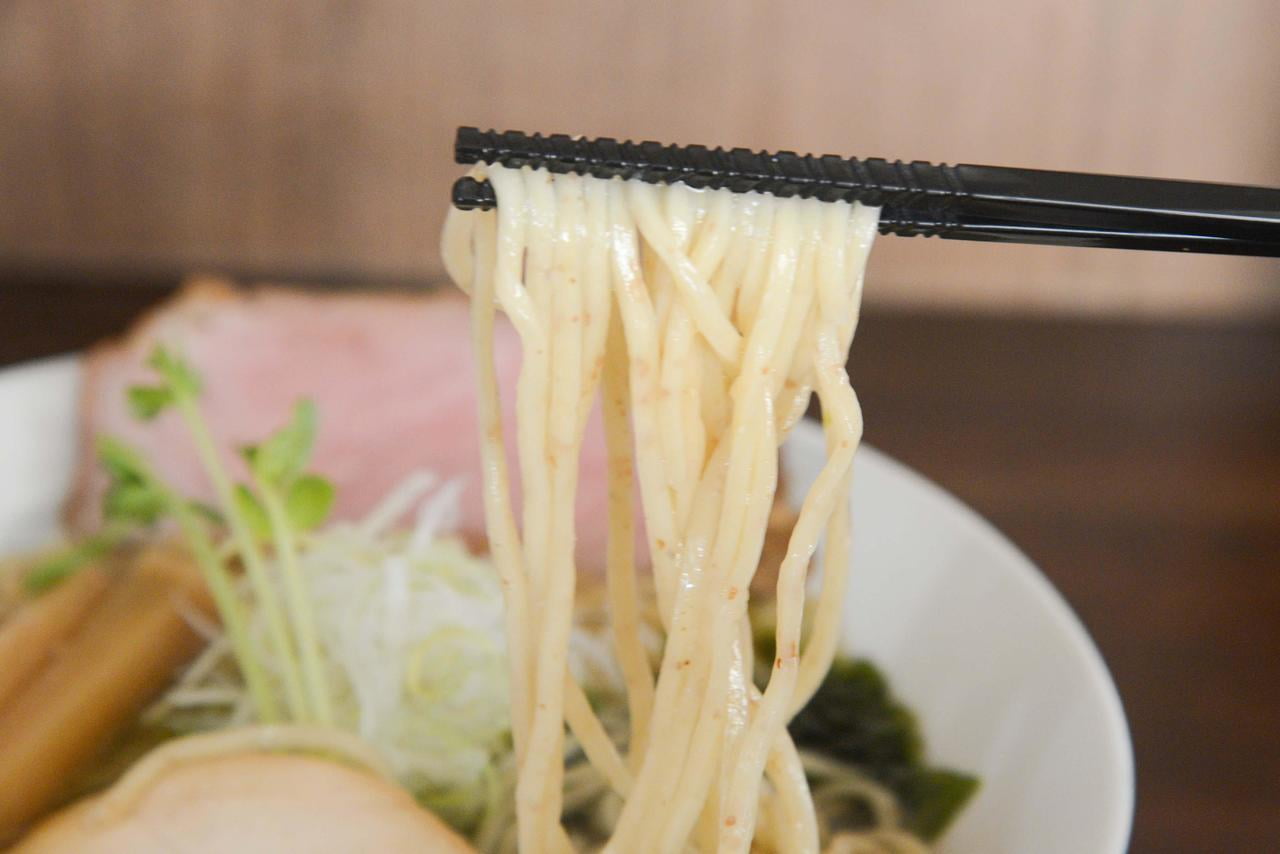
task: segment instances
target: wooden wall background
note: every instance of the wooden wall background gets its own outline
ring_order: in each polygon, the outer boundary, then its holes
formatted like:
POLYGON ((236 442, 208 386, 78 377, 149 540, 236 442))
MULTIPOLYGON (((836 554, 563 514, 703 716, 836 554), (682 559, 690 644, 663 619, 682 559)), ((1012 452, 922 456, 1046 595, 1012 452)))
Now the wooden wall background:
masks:
MULTIPOLYGON (((115 268, 212 266, 241 271, 409 280, 439 275, 437 234, 454 169, 449 154, 452 129, 462 124, 857 154, 1280 184, 1280 4, 1272 0, 1079 0, 1075 2, 787 2, 708 0, 634 3, 497 0, 471 3, 404 0, 185 0, 181 2, 0 1, 0 263, 115 268)), ((885 238, 873 262, 869 298, 894 302, 1098 312, 1204 315, 1265 312, 1280 309, 1280 266, 1277 262, 1103 251, 995 247, 885 238)))

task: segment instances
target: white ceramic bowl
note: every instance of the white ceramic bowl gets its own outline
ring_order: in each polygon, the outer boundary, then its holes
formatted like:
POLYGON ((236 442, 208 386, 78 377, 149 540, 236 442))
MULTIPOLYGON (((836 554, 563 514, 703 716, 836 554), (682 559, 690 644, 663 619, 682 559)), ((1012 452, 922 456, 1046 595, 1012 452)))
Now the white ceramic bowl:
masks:
MULTIPOLYGON (((878 662, 889 673, 894 691, 920 715, 932 761, 981 775, 982 789, 938 849, 950 854, 1121 854, 1127 845, 1133 805, 1132 748, 1118 695, 1096 648, 1062 599, 1025 556, 982 519, 939 488, 871 448, 863 448, 856 462, 854 493, 855 563, 845 621, 844 648, 878 662)), ((37 545, 56 532, 58 510, 68 486, 74 458, 74 418, 80 378, 77 359, 67 357, 0 372, 0 554, 37 545)), ((793 484, 803 490, 815 476, 823 456, 819 430, 803 424, 785 449, 793 484)))

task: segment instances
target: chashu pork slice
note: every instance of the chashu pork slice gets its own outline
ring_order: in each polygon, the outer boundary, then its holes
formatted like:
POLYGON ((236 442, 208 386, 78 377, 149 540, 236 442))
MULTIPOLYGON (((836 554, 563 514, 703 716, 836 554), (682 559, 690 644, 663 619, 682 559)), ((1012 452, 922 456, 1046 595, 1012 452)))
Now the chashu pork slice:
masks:
MULTIPOLYGON (((128 386, 155 381, 144 363, 158 342, 176 345, 203 377, 202 407, 229 467, 241 477, 245 472, 235 448, 259 441, 286 422, 297 399, 312 398, 319 410, 319 427, 312 467, 335 483, 338 495, 333 518, 356 519, 369 511, 412 472, 427 469, 444 480, 459 479, 462 485, 460 530, 475 542, 484 536, 476 407, 476 377, 467 298, 451 289, 429 294, 315 292, 279 287, 240 289, 220 280, 199 278, 144 319, 121 340, 101 344, 87 355, 82 396, 81 457, 67 516, 72 529, 83 532, 97 527, 106 480, 94 457, 94 437, 109 433, 140 447, 164 478, 184 494, 207 500, 213 496, 179 415, 167 411, 154 422, 141 423, 130 414, 125 397, 128 386)), ((578 498, 577 549, 583 569, 602 567, 607 528, 606 459, 598 412, 587 431, 578 498)), ((515 388, 520 361, 518 337, 505 321, 499 321, 495 346, 508 448, 515 443, 515 388)), ((519 476, 514 451, 510 451, 509 468, 517 497, 519 476)))
MULTIPOLYGON (((236 448, 259 441, 286 422, 296 401, 306 396, 318 405, 320 423, 312 467, 333 481, 337 489, 336 519, 360 519, 413 471, 428 470, 444 480, 457 479, 462 485, 460 532, 474 543, 483 542, 484 528, 476 405, 476 377, 467 298, 450 288, 429 294, 320 292, 275 286, 242 289, 220 279, 199 278, 138 323, 124 338, 98 345, 86 357, 81 412, 81 456, 66 515, 72 531, 87 532, 97 528, 106 479, 94 456, 94 437, 108 433, 140 446, 163 477, 184 494, 209 501, 213 495, 179 415, 169 411, 150 423, 140 423, 128 410, 125 394, 130 385, 155 381, 145 362, 157 343, 175 344, 203 376, 202 408, 232 472, 245 475, 236 448)), ((598 408, 587 425, 576 505, 577 566, 588 575, 602 576, 607 535, 606 454, 598 408)), ((495 339, 495 358, 502 398, 504 429, 518 520, 519 472, 515 450, 515 393, 520 361, 520 342, 511 326, 499 316, 495 339)), ((796 515, 783 496, 782 479, 753 591, 770 596, 796 515)), ((638 565, 648 566, 642 517, 636 523, 638 565)))
POLYGON ((474 849, 430 812, 420 807, 406 791, 368 772, 321 758, 275 753, 251 752, 206 758, 172 766, 138 792, 120 798, 110 789, 106 794, 84 800, 52 817, 19 843, 13 854, 138 854, 142 852, 183 852, 187 854, 241 854, 381 852, 385 854, 476 854, 474 849))

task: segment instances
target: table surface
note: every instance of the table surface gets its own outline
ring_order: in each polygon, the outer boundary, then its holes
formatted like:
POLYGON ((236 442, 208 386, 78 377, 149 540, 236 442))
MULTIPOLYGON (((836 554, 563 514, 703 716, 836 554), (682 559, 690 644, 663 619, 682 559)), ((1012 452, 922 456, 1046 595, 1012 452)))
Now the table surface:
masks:
MULTIPOLYGON (((1265 851, 1280 841, 1280 584, 1280 323, 1179 324, 908 314, 869 309, 864 314, 850 362, 867 421, 866 439, 957 494, 1005 531, 1052 579, 1095 637, 1119 687, 1134 737, 1138 784, 1133 852, 1265 851)), ((172 289, 177 277, 0 272, 0 365, 74 349, 120 329, 172 289)))

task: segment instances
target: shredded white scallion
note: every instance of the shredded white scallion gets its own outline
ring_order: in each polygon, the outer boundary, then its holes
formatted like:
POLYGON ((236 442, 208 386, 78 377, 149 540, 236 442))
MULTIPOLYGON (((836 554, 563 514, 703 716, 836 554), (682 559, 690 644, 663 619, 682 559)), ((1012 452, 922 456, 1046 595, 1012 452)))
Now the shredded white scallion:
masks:
MULTIPOLYGON (((414 472, 360 521, 335 523, 300 540, 299 563, 312 606, 337 725, 362 739, 381 755, 396 778, 427 805, 459 829, 474 829, 494 808, 495 781, 509 777, 511 743, 502 594, 496 570, 487 558, 474 556, 451 533, 457 524, 461 482, 441 482, 429 472, 414 472), (407 517, 414 521, 408 529, 397 527, 407 517)), ((202 732, 253 722, 252 706, 226 638, 219 633, 147 717, 148 721, 180 732, 202 732)), ((570 666, 576 678, 595 696, 621 690, 622 682, 600 612, 572 632, 570 666)), ((278 662, 271 657, 264 616, 254 608, 247 584, 241 591, 249 605, 249 634, 268 674, 279 681, 278 662)), ((206 636, 217 627, 200 626, 206 636)))
MULTIPOLYGON (((496 573, 489 561, 471 555, 461 542, 448 536, 458 517, 461 483, 438 484, 434 475, 416 471, 360 522, 335 524, 306 538, 298 558, 311 598, 338 726, 358 735, 382 755, 397 779, 445 818, 463 827, 479 820, 487 802, 487 773, 510 748, 502 595, 496 573), (415 510, 415 523, 409 531, 394 529, 398 521, 415 510)), ((224 638, 218 637, 150 714, 151 720, 185 731, 215 729, 247 719, 248 699, 224 638)), ((269 672, 274 672, 262 615, 251 610, 251 634, 269 672)))

